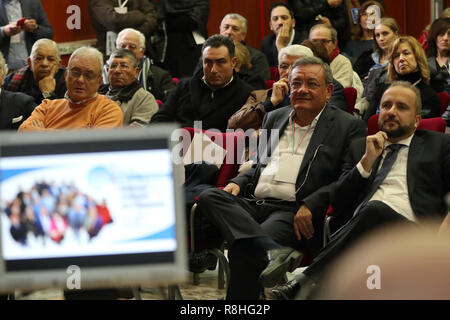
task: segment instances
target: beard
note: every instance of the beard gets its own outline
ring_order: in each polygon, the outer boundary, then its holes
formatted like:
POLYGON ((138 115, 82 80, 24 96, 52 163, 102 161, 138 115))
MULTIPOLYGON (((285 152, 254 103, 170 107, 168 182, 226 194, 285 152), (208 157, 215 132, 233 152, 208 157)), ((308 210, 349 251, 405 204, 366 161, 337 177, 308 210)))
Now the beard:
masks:
POLYGON ((389 119, 384 120, 384 122, 379 122, 379 126, 380 130, 385 132, 387 134, 388 138, 399 138, 405 136, 409 133, 413 132, 414 130, 414 123, 413 123, 402 125, 396 120, 391 118, 387 118, 389 119), (393 128, 387 127, 384 123, 387 121, 393 121, 397 123, 397 127, 393 128))

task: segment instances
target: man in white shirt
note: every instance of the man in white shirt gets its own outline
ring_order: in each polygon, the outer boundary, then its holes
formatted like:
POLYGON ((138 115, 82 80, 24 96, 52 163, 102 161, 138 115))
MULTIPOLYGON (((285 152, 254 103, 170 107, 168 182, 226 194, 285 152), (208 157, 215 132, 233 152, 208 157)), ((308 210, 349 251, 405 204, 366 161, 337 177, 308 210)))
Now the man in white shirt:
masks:
POLYGON ((394 83, 384 93, 380 103, 379 132, 364 139, 357 139, 351 144, 344 168, 346 173, 340 178, 331 192, 331 203, 336 212, 346 212, 354 215, 342 228, 333 235, 331 241, 323 249, 306 270, 292 281, 276 291, 277 295, 286 298, 293 298, 301 286, 303 297, 321 279, 326 268, 350 246, 369 232, 395 222, 420 224, 424 219, 431 218, 443 219, 447 212, 445 196, 450 190, 450 136, 437 132, 422 130, 416 130, 420 120, 421 103, 420 92, 409 83, 399 81, 394 83))
MULTIPOLYGON (((200 195, 198 208, 217 230, 219 235, 226 240, 230 247, 229 255, 230 263, 230 283, 227 289, 227 299, 258 299, 262 289, 259 280, 259 274, 268 265, 267 252, 270 260, 278 259, 284 270, 295 268, 301 259, 301 255, 292 247, 305 246, 313 252, 321 247, 321 231, 325 214, 329 201, 329 190, 332 184, 340 175, 344 157, 353 138, 365 136, 365 129, 363 123, 345 112, 327 104, 333 90, 332 77, 329 66, 316 57, 307 57, 298 60, 293 66, 289 79, 291 105, 269 112, 264 119, 260 139, 258 161, 252 168, 234 179, 223 190, 209 189, 200 195), (271 141, 271 144, 262 145, 265 141, 271 141), (262 137, 267 133, 267 140, 262 137)), ((262 280, 264 286, 273 281, 272 274, 268 274, 267 278, 262 280)), ((276 270, 274 274, 284 274, 276 270)))

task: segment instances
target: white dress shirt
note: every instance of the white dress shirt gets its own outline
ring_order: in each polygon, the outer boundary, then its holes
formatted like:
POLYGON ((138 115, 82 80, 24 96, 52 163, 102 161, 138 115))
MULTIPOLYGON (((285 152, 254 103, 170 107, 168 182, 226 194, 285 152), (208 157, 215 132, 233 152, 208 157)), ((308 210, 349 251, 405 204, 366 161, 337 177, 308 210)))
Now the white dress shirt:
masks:
MULTIPOLYGON (((369 201, 377 200, 381 201, 409 220, 414 221, 418 221, 412 209, 409 197, 407 179, 407 165, 409 148, 413 135, 398 142, 398 144, 406 145, 400 149, 396 160, 384 181, 381 184, 378 189, 369 201)), ((366 172, 359 161, 357 168, 363 178, 367 178, 370 176, 370 172, 366 172)), ((380 169, 386 154, 386 148, 390 143, 386 142, 385 148, 382 154, 382 160, 379 165, 380 169)))
POLYGON ((279 162, 282 155, 287 154, 291 155, 294 154, 299 156, 299 161, 297 171, 291 173, 293 176, 297 177, 300 166, 312 136, 316 127, 317 122, 323 110, 323 108, 309 126, 301 127, 293 121, 294 112, 293 110, 289 117, 289 122, 276 148, 272 154, 271 159, 260 175, 255 191, 255 196, 260 199, 265 198, 273 198, 288 201, 296 201, 296 187, 295 183, 275 181, 275 177, 280 168, 279 167, 279 162))

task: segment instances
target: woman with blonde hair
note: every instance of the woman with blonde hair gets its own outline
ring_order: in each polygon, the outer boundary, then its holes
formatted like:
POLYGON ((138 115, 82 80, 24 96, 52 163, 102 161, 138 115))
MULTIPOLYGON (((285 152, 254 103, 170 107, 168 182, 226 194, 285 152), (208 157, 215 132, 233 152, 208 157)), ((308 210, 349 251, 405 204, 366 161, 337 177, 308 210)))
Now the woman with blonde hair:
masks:
POLYGON ((372 115, 376 113, 379 108, 380 98, 384 92, 390 85, 394 81, 400 80, 409 82, 419 89, 421 94, 422 106, 421 118, 439 117, 439 99, 436 92, 430 87, 430 73, 428 67, 427 59, 424 51, 420 44, 414 37, 405 35, 396 39, 392 45, 389 52, 389 56, 386 81, 378 86, 378 90, 371 102, 364 118, 367 119, 372 115))

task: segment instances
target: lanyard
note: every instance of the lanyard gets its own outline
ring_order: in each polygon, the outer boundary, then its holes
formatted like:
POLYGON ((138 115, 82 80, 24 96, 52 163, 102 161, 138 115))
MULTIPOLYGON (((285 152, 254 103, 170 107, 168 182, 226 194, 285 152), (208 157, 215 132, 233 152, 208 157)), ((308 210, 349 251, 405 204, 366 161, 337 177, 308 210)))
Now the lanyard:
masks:
POLYGON ((295 148, 295 122, 293 122, 293 155, 296 154, 298 149, 302 143, 304 139, 308 134, 311 128, 312 124, 313 123, 311 123, 297 146, 297 148, 295 148))

